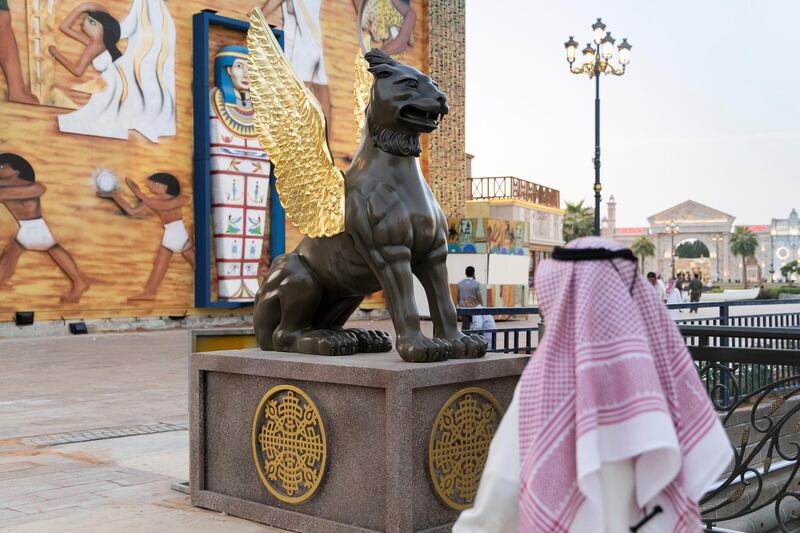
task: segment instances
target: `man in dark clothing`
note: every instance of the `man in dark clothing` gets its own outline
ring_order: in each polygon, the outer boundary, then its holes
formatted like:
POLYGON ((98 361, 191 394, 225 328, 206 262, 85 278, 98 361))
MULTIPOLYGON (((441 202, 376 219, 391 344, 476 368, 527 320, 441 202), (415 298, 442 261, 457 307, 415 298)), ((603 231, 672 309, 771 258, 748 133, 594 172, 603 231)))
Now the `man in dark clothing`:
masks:
MULTIPOLYGON (((695 303, 700 301, 702 290, 702 284, 699 273, 695 273, 694 278, 690 281, 689 286, 690 298, 690 302, 695 303)), ((698 311, 696 307, 691 309, 690 308, 690 312, 697 313, 698 311)))
MULTIPOLYGON (((475 270, 473 266, 468 266, 465 271, 466 278, 457 284, 457 302, 459 308, 467 307, 471 300, 475 300, 478 304, 483 305, 480 289, 480 284, 475 278, 475 270)), ((472 322, 471 316, 462 316, 462 330, 470 330, 472 322)), ((476 305, 473 302, 472 306, 476 305)))
POLYGON ((683 298, 683 292, 685 288, 685 280, 684 273, 680 272, 677 276, 677 278, 675 284, 675 289, 676 287, 681 295, 681 298, 683 298))

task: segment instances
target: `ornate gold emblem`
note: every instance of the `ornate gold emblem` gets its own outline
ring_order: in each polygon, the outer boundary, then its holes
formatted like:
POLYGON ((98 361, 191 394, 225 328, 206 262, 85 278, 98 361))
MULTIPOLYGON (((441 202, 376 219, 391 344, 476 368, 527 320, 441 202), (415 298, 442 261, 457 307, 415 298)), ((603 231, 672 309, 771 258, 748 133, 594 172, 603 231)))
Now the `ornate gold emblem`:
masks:
POLYGON ((252 439, 253 456, 259 476, 270 493, 281 501, 294 504, 303 502, 311 498, 319 486, 325 471, 327 456, 327 446, 324 426, 319 411, 313 402, 301 389, 288 385, 279 385, 269 390, 261 400, 253 420, 252 439))
POLYGON ((429 471, 435 491, 444 503, 455 510, 463 510, 472 506, 487 457, 490 444, 499 424, 503 410, 496 398, 485 389, 470 387, 459 391, 449 398, 440 411, 434 423, 431 433, 429 447, 429 471))

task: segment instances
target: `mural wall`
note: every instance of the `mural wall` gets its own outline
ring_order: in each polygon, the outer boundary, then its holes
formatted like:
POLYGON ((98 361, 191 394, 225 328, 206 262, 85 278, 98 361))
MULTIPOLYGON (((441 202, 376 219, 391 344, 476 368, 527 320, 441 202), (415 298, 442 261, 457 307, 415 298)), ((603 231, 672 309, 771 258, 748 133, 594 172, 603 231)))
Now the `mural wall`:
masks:
MULTIPOLYGON (((207 311, 194 309, 193 144, 192 75, 192 15, 203 9, 216 9, 223 16, 246 20, 252 7, 261 7, 272 23, 285 30, 287 54, 300 75, 321 102, 328 116, 331 147, 340 168, 346 168, 354 149, 357 128, 354 111, 355 61, 359 37, 425 71, 429 60, 427 0, 366 0, 361 32, 355 31, 360 0, 133 0, 0 0, 0 124, 0 229, 0 320, 11 320, 14 311, 34 310, 38 319, 197 314, 207 311)), ((252 209, 219 211, 216 234, 232 229, 240 230, 242 243, 259 260, 239 264, 240 271, 266 271, 263 240, 267 238, 264 185, 254 178, 246 193, 254 196, 252 209)), ((230 61, 219 63, 235 89, 232 93, 218 92, 223 102, 219 110, 236 113, 248 106, 235 96, 246 93, 247 77, 237 70, 236 48, 228 48, 230 61)), ((244 45, 241 33, 220 31, 210 36, 211 66, 223 47, 244 45)), ((237 282, 229 296, 247 296, 253 285, 237 282)), ((297 231, 287 226, 287 249, 293 248, 301 237, 297 231)), ((246 194, 244 188, 218 194, 246 194)))

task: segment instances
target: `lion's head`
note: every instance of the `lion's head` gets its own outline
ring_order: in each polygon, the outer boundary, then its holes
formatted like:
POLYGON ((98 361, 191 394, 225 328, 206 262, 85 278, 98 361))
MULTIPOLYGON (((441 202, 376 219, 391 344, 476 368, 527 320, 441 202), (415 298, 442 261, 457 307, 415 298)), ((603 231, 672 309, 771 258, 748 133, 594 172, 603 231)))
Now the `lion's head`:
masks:
POLYGON ((377 49, 373 49, 364 55, 369 65, 369 71, 375 78, 372 89, 367 115, 367 123, 373 143, 384 151, 401 156, 420 156, 419 134, 432 132, 438 127, 439 121, 449 110, 446 97, 438 88, 435 82, 426 75, 411 67, 398 62, 377 49))

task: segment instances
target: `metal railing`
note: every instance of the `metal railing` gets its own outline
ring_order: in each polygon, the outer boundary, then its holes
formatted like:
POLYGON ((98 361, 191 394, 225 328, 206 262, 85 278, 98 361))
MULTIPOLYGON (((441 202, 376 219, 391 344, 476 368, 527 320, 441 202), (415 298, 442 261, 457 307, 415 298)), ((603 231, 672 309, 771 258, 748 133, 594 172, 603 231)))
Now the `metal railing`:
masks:
MULTIPOLYGON (((712 325, 750 327, 800 327, 800 312, 766 313, 751 315, 735 315, 730 312, 735 308, 759 306, 767 309, 776 305, 800 304, 800 298, 790 300, 750 300, 723 302, 713 302, 670 304, 668 308, 673 310, 718 309, 717 316, 691 318, 691 316, 682 317, 676 320, 677 326, 692 326, 712 325)), ((499 353, 519 353, 528 354, 532 353, 540 336, 539 332, 544 329, 543 323, 535 326, 516 327, 512 326, 508 328, 499 327, 495 330, 469 330, 469 332, 485 335, 488 341, 491 333, 492 341, 488 351, 499 353)), ((495 316, 539 316, 539 307, 495 307, 493 308, 457 308, 458 316, 490 315, 495 316)), ((728 345, 746 347, 755 341, 745 338, 725 339, 728 345)), ((693 340, 689 338, 688 345, 693 345, 693 340)), ((773 347, 782 347, 777 344, 773 347)))
POLYGON ((689 347, 703 382, 715 384, 708 393, 731 439, 734 456, 730 471, 700 499, 701 515, 706 531, 731 531, 714 528, 721 522, 735 523, 739 518, 752 525, 749 514, 761 513, 755 522, 761 522, 764 531, 794 531, 800 516, 800 498, 790 487, 797 484, 795 477, 800 465, 800 365, 800 351, 795 348, 776 348, 763 346, 780 344, 787 346, 800 340, 800 329, 717 326, 682 326, 681 331, 685 336, 697 338, 697 344, 689 347), (757 367, 764 383, 742 383, 743 368, 757 367), (731 346, 731 341, 749 339, 748 346, 731 346), (771 515, 775 525, 767 526, 763 521, 771 515))
POLYGON ((516 199, 553 208, 560 209, 560 194, 558 190, 547 187, 515 177, 507 176, 503 177, 488 177, 468 178, 468 200, 516 199))
POLYGON ((779 383, 775 390, 800 386, 800 328, 779 328, 724 326, 680 326, 680 330, 699 366, 706 369, 703 378, 710 396, 721 406, 730 405, 764 387, 779 383), (735 358, 730 360, 724 359, 727 355, 735 358))
MULTIPOLYGON (((472 329, 464 330, 464 333, 472 333, 479 334, 485 337, 489 343, 489 353, 505 353, 532 354, 535 347, 534 340, 538 343, 540 326, 526 326, 524 327, 503 327, 492 330, 484 329, 472 329)), ((457 308, 458 316, 478 316, 482 315, 501 316, 516 316, 539 315, 539 307, 496 307, 494 308, 457 308)))

